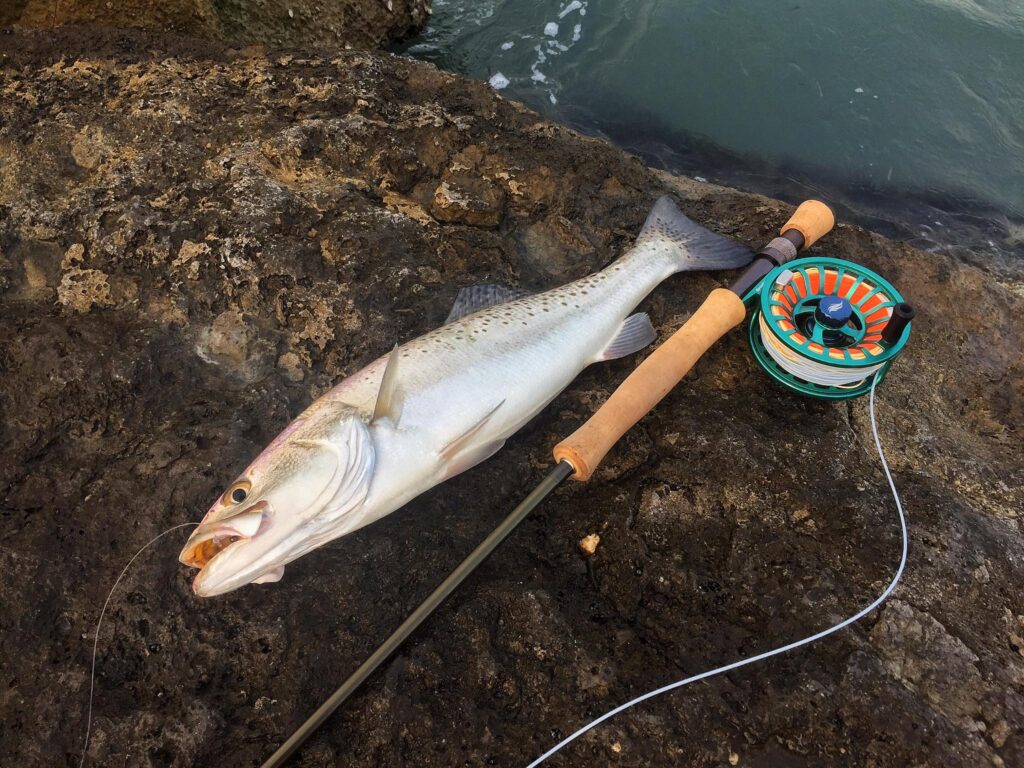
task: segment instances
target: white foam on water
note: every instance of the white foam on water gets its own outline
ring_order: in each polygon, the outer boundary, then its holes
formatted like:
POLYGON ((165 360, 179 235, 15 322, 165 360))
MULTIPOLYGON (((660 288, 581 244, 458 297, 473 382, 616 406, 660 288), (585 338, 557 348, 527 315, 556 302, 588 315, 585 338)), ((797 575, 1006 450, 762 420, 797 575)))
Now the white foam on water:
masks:
POLYGON ((583 8, 584 4, 578 0, 572 0, 567 6, 560 11, 559 15, 559 19, 563 18, 570 13, 576 10, 583 8))
MULTIPOLYGON (((567 24, 564 28, 556 21, 550 21, 543 24, 541 41, 533 46, 536 57, 530 66, 529 80, 535 83, 548 85, 546 91, 550 104, 558 104, 556 88, 542 69, 550 59, 567 52, 582 38, 582 23, 578 22, 572 25, 571 36, 567 24)), ((563 0, 564 4, 558 12, 558 19, 562 19, 577 11, 582 17, 587 10, 588 0, 563 0)), ((489 80, 491 86, 498 90, 511 86, 513 79, 520 83, 524 80, 515 72, 511 78, 497 71, 489 80)), ((536 40, 536 36, 519 32, 517 41, 508 40, 500 44, 501 51, 507 51, 513 48, 517 42, 528 41, 532 38, 536 40)))

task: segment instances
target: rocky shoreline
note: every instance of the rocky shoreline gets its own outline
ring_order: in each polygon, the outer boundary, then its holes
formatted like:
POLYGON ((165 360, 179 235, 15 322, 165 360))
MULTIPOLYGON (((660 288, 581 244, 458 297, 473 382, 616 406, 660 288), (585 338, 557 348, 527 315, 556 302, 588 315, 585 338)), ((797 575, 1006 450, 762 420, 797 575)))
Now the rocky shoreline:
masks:
MULTIPOLYGON (((771 236, 790 208, 776 201, 653 172, 616 148, 545 121, 486 86, 383 53, 243 50, 151 33, 66 29, 0 33, 0 553, 6 577, 0 585, 0 752, 12 766, 77 765, 86 706, 93 625, 110 583, 140 544, 170 525, 197 519, 217 492, 309 400, 383 351, 442 322, 458 288, 483 281, 542 289, 600 268, 631 242, 652 200, 667 191, 699 222, 756 246, 771 236)), ((891 577, 899 542, 894 510, 871 444, 866 401, 827 405, 777 390, 758 370, 737 330, 618 448, 595 482, 562 490, 506 544, 369 685, 310 742, 297 766, 522 766, 576 726, 646 689, 816 631, 868 603, 891 577), (594 532, 602 536, 593 558, 583 558, 576 542, 594 532)), ((912 525, 910 565, 892 602, 855 628, 805 651, 664 697, 608 723, 573 746, 557 765, 1010 766, 1024 764, 1024 544, 1021 540, 1024 286, 1003 275, 841 225, 817 251, 866 264, 898 285, 920 310, 911 344, 879 392, 879 425, 912 525)), ((635 357, 590 369, 491 461, 429 493, 383 521, 301 559, 281 583, 203 602, 193 597, 172 535, 136 564, 101 636, 91 765, 258 765, 544 473, 551 445, 581 422, 637 362, 635 357)), ((661 335, 671 332, 726 275, 695 274, 669 280, 644 303, 661 335)))
POLYGON ((28 29, 44 29, 80 26, 116 29, 124 28, 174 34, 235 45, 343 49, 353 48, 374 49, 409 36, 425 26, 431 11, 430 0, 227 0, 42 0, 13 0, 0 7, 0 26, 15 25, 28 29))

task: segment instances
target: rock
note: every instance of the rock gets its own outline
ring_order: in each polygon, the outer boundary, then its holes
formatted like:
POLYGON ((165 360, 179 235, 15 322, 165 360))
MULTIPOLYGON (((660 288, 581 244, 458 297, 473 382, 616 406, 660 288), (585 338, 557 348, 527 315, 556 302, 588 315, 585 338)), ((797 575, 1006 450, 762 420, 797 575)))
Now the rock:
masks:
POLYGON ((229 3, 211 0, 120 0, 114 3, 104 0, 17 0, 12 7, 0 12, 0 24, 17 24, 34 28, 49 28, 67 25, 132 28, 157 32, 169 32, 235 44, 254 44, 295 47, 372 48, 407 37, 422 27, 429 20, 430 0, 277 0, 260 0, 256 2, 229 3))
POLYGON ((76 312, 87 312, 94 306, 111 306, 113 303, 107 275, 99 270, 73 267, 64 271, 60 284, 57 290, 59 303, 69 309, 76 312))
POLYGON ((544 219, 525 228, 521 235, 526 257, 534 268, 553 275, 563 272, 570 264, 593 255, 595 249, 580 231, 566 217, 551 217, 551 220, 544 219))
POLYGON ((85 246, 80 243, 74 243, 67 249, 61 262, 61 269, 66 271, 77 267, 84 263, 85 246))
POLYGON ((299 382, 305 377, 305 373, 300 356, 294 352, 287 352, 280 357, 277 362, 277 366, 283 370, 291 382, 299 382))
POLYGON ((579 548, 584 555, 588 556, 592 556, 595 554, 601 539, 600 535, 593 533, 582 538, 578 543, 579 548))
POLYGON ((71 143, 71 155, 75 162, 81 167, 88 170, 93 169, 99 165, 105 157, 106 147, 102 130, 97 128, 86 126, 78 132, 71 143))
POLYGON ((942 714, 966 728, 972 728, 980 713, 980 704, 985 688, 981 674, 976 666, 980 659, 960 640, 951 636, 941 624, 932 617, 895 598, 883 609, 879 620, 871 631, 871 639, 879 648, 889 670, 904 684, 920 692, 942 714))
POLYGON ((210 253, 210 247, 205 243, 195 243, 184 239, 179 249, 177 255, 171 263, 171 268, 182 268, 189 279, 196 279, 199 275, 203 258, 210 253))
POLYGON ((266 355, 270 353, 271 346, 267 340, 258 338, 256 331, 237 310, 226 310, 218 315, 209 326, 199 330, 196 351, 203 360, 212 364, 224 366, 247 381, 255 381, 266 373, 267 362, 266 355))
POLYGON ((432 209, 433 215, 441 221, 484 227, 497 227, 501 220, 504 204, 504 192, 493 183, 486 179, 463 176, 452 176, 440 182, 435 192, 432 209))
MULTIPOLYGON (((0 562, 1 753, 6 764, 31 767, 76 764, 84 731, 93 626, 113 579, 143 543, 173 525, 195 520, 284 425, 317 395, 393 347, 442 323, 460 286, 495 282, 536 291, 590 273, 628 247, 658 195, 673 194, 691 218, 756 247, 774 235, 791 205, 658 173, 603 142, 582 137, 494 94, 491 88, 403 58, 362 52, 263 54, 140 33, 65 30, 0 35, 0 562), (437 206, 436 192, 444 183, 471 202, 437 206)), ((525 765, 571 729, 646 690, 819 631, 867 605, 891 578, 900 550, 895 512, 873 448, 866 399, 837 403, 803 399, 776 387, 752 361, 743 329, 728 334, 610 455, 590 483, 567 483, 535 512, 301 752, 303 766, 525 765), (575 547, 583 531, 600 531, 602 556, 583 563, 575 547)), ((844 225, 812 251, 864 263, 898 285, 919 310, 910 344, 879 389, 876 419, 911 525, 909 566, 894 603, 825 642, 651 701, 604 724, 566 751, 563 764, 721 765, 733 750, 745 765, 975 766, 1024 764, 1021 637, 1024 377, 1020 346, 1023 276, 914 249, 844 225)), ((592 367, 508 443, 499 456, 409 503, 405 509, 291 563, 283 581, 207 601, 196 600, 175 555, 187 532, 171 532, 135 561, 113 599, 99 640, 92 765, 259 764, 551 468, 550 447, 579 426, 637 363, 635 356, 592 367)), ((730 273, 692 274, 668 279, 642 306, 664 338, 730 273)))
POLYGON ((33 292, 38 292, 46 289, 49 283, 48 277, 44 267, 35 259, 29 256, 24 263, 24 269, 26 281, 29 290, 33 292))
POLYGON ((990 738, 993 744, 997 748, 1003 748, 1010 733, 1010 728, 1007 720, 1000 720, 990 732, 990 738))

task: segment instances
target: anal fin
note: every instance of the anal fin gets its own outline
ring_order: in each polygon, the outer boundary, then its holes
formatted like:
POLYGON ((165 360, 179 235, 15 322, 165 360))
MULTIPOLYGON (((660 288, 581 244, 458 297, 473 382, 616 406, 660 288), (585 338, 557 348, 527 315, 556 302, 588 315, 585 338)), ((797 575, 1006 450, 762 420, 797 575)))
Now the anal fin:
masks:
POLYGON ((609 343, 597 358, 600 362, 620 358, 638 351, 655 341, 657 335, 646 313, 637 313, 626 318, 615 337, 609 343))

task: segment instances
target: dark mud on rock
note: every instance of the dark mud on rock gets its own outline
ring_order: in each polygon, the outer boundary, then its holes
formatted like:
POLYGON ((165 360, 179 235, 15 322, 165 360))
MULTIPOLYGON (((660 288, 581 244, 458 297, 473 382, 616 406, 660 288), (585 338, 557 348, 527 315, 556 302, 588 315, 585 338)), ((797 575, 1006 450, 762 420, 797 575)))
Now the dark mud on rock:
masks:
MULTIPOLYGON (((93 626, 112 579, 141 544, 172 524, 198 519, 218 492, 310 400, 387 349, 442 322, 458 287, 482 281, 542 289, 597 269, 630 243, 653 199, 668 189, 696 220, 757 246, 770 237, 790 209, 767 199, 660 175, 613 148, 544 121, 478 84, 387 55, 208 54, 166 38, 69 32, 48 36, 0 36, 0 563, 0 755, 11 766, 76 765, 84 727, 93 626)), ((837 405, 803 399, 771 386, 735 331, 614 451, 594 482, 566 487, 547 502, 305 748, 297 766, 521 766, 594 715, 652 687, 814 632, 870 602, 893 574, 899 543, 895 514, 871 441, 866 400, 837 405), (576 541, 596 531, 602 541, 588 565, 576 541)), ((1022 286, 984 270, 842 225, 820 251, 863 263, 889 277, 920 309, 911 344, 879 392, 879 426, 911 520, 910 564, 893 602, 849 631, 804 651, 670 694, 615 719, 569 748, 557 765, 672 766, 1016 766, 1024 764, 1024 618, 1021 532, 1022 286)), ((169 535, 138 561, 114 601, 100 644, 91 766, 257 766, 549 468, 549 447, 580 423, 637 362, 636 357, 589 369, 494 459, 417 499, 399 513, 294 562, 281 583, 199 601, 175 555, 186 533, 169 535)), ((679 325, 725 274, 673 277, 644 304, 663 336, 679 325)))

